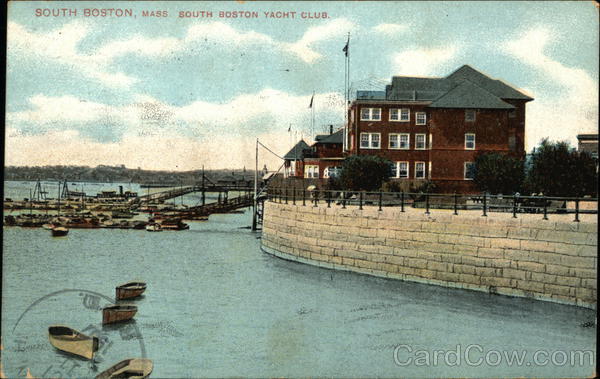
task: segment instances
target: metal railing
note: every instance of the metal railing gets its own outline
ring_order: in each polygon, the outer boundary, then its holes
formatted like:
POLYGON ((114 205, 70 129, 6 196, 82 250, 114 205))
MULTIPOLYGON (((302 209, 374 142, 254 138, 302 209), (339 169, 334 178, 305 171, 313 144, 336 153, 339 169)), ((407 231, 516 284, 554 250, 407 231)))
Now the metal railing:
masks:
POLYGON ((397 207, 404 213, 406 207, 423 209, 425 214, 430 214, 432 209, 445 209, 452 210, 454 215, 458 215, 459 211, 470 210, 481 210, 481 216, 486 217, 492 212, 512 213, 512 218, 517 218, 517 214, 541 214, 543 220, 548 220, 548 214, 574 214, 573 222, 579 222, 581 214, 598 214, 597 198, 578 197, 523 196, 517 195, 463 194, 415 193, 411 192, 382 192, 327 190, 309 190, 292 187, 267 188, 267 201, 296 205, 317 207, 321 203, 328 207, 337 206, 344 208, 355 206, 362 210, 364 206, 376 206, 380 212, 385 207, 397 207), (590 204, 596 203, 594 209, 581 209, 581 203, 590 204))

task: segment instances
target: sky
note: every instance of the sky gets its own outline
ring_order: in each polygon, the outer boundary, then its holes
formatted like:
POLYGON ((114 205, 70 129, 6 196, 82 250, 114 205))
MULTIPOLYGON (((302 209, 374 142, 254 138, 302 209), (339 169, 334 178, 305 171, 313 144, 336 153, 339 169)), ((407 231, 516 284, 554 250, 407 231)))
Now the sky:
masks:
POLYGON ((526 106, 526 147, 529 152, 543 138, 568 141, 575 147, 578 133, 598 132, 598 9, 593 1, 515 2, 430 2, 356 2, 273 2, 241 1, 219 2, 172 1, 122 2, 17 1, 8 3, 5 165, 121 165, 141 169, 182 170, 254 167, 256 138, 275 153, 259 148, 259 165, 274 170, 282 164, 281 158, 301 137, 310 143, 315 134, 326 132, 332 123, 337 129, 344 124, 344 48, 350 32, 350 90, 383 90, 394 75, 444 77, 466 63, 489 76, 504 81, 536 98, 526 106), (130 9, 132 16, 86 16, 85 9, 130 9), (212 17, 179 17, 180 12, 202 12, 212 12, 212 17), (159 11, 162 17, 144 16, 142 11, 159 11), (309 104, 314 94, 314 128, 309 104), (245 12, 257 12, 258 18, 247 18, 245 12), (276 18, 278 12, 288 12, 287 17, 276 18), (60 9, 77 10, 54 15, 60 9))

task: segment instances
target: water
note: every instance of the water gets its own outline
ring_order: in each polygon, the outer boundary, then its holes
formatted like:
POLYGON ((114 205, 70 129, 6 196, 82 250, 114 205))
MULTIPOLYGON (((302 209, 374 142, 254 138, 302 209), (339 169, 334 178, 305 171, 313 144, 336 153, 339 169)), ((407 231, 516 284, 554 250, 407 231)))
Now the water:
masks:
MULTIPOLYGON (((190 222, 190 231, 151 233, 145 231, 112 229, 72 230, 66 238, 51 238, 47 230, 5 227, 3 241, 2 312, 3 371, 10 377, 24 377, 26 367, 35 376, 90 377, 123 358, 145 355, 154 361, 153 377, 265 377, 332 376, 336 377, 479 376, 582 376, 591 374, 593 365, 552 364, 552 352, 595 351, 595 327, 581 327, 585 323, 594 320, 594 311, 575 307, 390 280, 324 269, 282 260, 261 252, 256 234, 241 228, 250 224, 250 214, 213 215, 208 222, 190 222), (133 301, 140 308, 134 322, 101 329, 101 312, 92 309, 95 294, 101 295, 98 305, 105 305, 114 297, 114 286, 131 279, 141 279, 149 282, 144 298, 133 301), (106 338, 95 366, 57 351, 47 341, 47 326, 56 322, 106 338), (462 353, 469 347, 470 365, 463 357, 459 365, 452 365, 455 360, 433 362, 433 350, 456 351, 458 346, 462 353), (497 366, 495 352, 527 351, 526 364, 510 366, 504 358, 497 366), (533 365, 532 355, 541 349, 547 353, 538 356, 540 364, 547 356, 547 365, 533 365), (418 351, 428 352, 431 358, 427 367, 416 359, 426 354, 418 351), (398 345, 396 358, 400 364, 413 357, 412 364, 401 366, 394 361, 394 351, 398 345), (142 338, 135 338, 136 329, 142 338)), ((562 353, 555 353, 555 363, 562 363, 562 353)))

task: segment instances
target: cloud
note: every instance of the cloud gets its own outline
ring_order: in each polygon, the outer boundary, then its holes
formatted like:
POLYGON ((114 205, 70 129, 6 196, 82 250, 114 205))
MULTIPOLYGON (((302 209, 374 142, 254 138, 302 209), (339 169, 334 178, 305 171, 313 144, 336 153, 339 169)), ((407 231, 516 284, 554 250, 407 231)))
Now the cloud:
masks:
MULTIPOLYGON (((29 99, 29 109, 7 113, 6 155, 7 164, 19 165, 62 164, 125 164, 130 167, 159 167, 173 169, 176 163, 179 169, 192 169, 204 164, 213 168, 238 167, 250 164, 252 160, 254 138, 258 137, 280 154, 285 154, 301 135, 311 135, 322 130, 320 126, 313 131, 310 127, 311 113, 308 107, 312 94, 297 96, 278 90, 266 88, 256 93, 239 95, 225 102, 195 101, 182 106, 173 106, 146 95, 135 95, 131 103, 119 106, 85 101, 72 96, 51 97, 39 94, 29 99), (293 133, 287 133, 290 123, 293 133)), ((337 124, 343 117, 343 100, 339 93, 317 93, 314 98, 315 116, 318 124, 337 124)), ((277 162, 271 157, 265 161, 271 167, 277 162)))
POLYGON ((516 38, 507 40, 500 45, 501 51, 512 57, 519 62, 534 68, 537 75, 533 76, 528 90, 534 94, 542 94, 546 96, 537 96, 536 100, 528 104, 527 141, 528 149, 532 148, 544 137, 548 136, 548 131, 552 129, 552 134, 555 139, 566 140, 575 143, 577 133, 597 131, 598 117, 598 83, 589 73, 582 69, 568 66, 548 55, 552 47, 552 43, 556 37, 551 29, 543 27, 535 27, 525 32, 516 38), (562 88, 564 90, 551 92, 545 89, 549 83, 562 88))
POLYGON ((432 48, 420 48, 411 50, 407 50, 394 54, 392 58, 394 66, 395 75, 418 76, 430 76, 440 71, 440 68, 445 68, 452 60, 456 58, 460 50, 458 46, 451 45, 446 47, 432 48))
POLYGON ((94 79, 108 86, 115 87, 127 87, 136 82, 135 78, 110 68, 111 56, 105 56, 101 54, 87 54, 79 51, 78 46, 92 31, 88 24, 77 21, 73 21, 51 31, 37 33, 26 29, 18 23, 8 21, 7 30, 7 42, 8 66, 10 67, 13 58, 20 56, 33 60, 38 66, 60 64, 76 68, 83 74, 89 78, 94 79))
MULTIPOLYGON (((144 136, 127 136, 118 143, 101 143, 90 139, 73 130, 64 131, 52 130, 39 135, 24 135, 9 127, 6 137, 6 165, 24 166, 63 165, 84 165, 94 167, 98 165, 118 165, 123 164, 131 168, 140 167, 144 169, 185 171, 198 169, 204 165, 207 169, 220 168, 254 167, 255 139, 245 139, 217 134, 206 140, 195 140, 178 135, 144 136)), ((287 131, 256 134, 258 139, 280 155, 285 154, 291 145, 287 131)), ((259 152, 259 166, 267 165, 270 170, 276 170, 282 163, 281 159, 261 148, 259 152)))
POLYGON ((408 25, 404 24, 400 24, 382 23, 372 28, 373 31, 377 33, 383 34, 387 36, 396 36, 403 33, 408 30, 408 25))
POLYGON ((297 42, 290 44, 283 43, 281 47, 295 54, 307 63, 312 63, 322 57, 321 54, 314 50, 313 46, 322 41, 342 37, 352 30, 356 28, 356 25, 346 19, 341 18, 339 19, 335 19, 327 23, 309 28, 297 42))
POLYGON ((83 51, 78 47, 84 39, 98 32, 85 23, 74 21, 52 30, 38 32, 29 30, 15 22, 8 22, 7 44, 10 64, 11 57, 22 56, 36 60, 40 65, 49 64, 63 64, 77 69, 84 75, 109 87, 120 88, 129 88, 139 80, 135 77, 120 71, 115 64, 115 59, 129 54, 158 59, 166 57, 173 53, 189 51, 196 43, 206 41, 217 42, 224 48, 249 48, 253 46, 270 47, 272 51, 290 54, 310 65, 323 56, 314 47, 321 42, 343 36, 354 27, 353 23, 345 19, 333 19, 322 24, 308 28, 297 42, 278 41, 268 35, 252 31, 242 31, 222 22, 209 22, 190 26, 183 38, 169 37, 158 37, 152 38, 137 34, 112 40, 91 51, 83 51))

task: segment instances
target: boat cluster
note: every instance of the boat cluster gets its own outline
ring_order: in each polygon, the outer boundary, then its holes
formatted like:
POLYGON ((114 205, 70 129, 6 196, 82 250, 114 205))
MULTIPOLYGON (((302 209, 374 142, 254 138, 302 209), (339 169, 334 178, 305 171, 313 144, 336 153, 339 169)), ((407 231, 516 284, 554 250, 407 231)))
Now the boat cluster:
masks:
MULTIPOLYGON (((98 337, 94 336, 88 336, 72 328, 62 325, 52 325, 48 329, 50 343, 57 349, 86 359, 93 360, 95 353, 99 350, 100 341, 98 337)), ((153 361, 143 358, 125 359, 124 360, 110 367, 98 375, 95 379, 128 378, 147 378, 153 370, 153 361)), ((111 324, 131 320, 137 312, 137 306, 130 304, 124 304, 120 303, 104 307, 102 310, 102 325, 111 324)), ((129 282, 116 287, 116 300, 127 300, 139 297, 146 289, 146 283, 142 282, 129 282)))
POLYGON ((106 215, 101 213, 94 215, 90 212, 79 212, 81 213, 67 214, 59 216, 55 215, 33 214, 8 215, 4 217, 4 223, 6 226, 39 227, 53 231, 53 236, 62 236, 68 234, 63 230, 76 229, 98 228, 117 229, 132 229, 153 231, 172 230, 184 230, 189 229, 189 225, 183 222, 180 217, 156 214, 147 221, 141 220, 126 220, 124 215, 120 213, 114 213, 110 215, 106 215), (59 234, 54 232, 59 230, 59 234))

